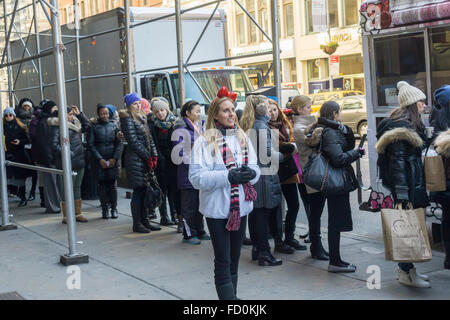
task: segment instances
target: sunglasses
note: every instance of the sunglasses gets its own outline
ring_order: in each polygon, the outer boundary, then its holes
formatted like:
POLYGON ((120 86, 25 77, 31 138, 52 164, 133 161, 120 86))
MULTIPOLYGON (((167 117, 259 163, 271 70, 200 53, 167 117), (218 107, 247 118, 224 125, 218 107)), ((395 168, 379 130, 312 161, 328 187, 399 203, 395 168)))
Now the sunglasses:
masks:
POLYGON ((14 117, 14 115, 10 114, 6 114, 5 117, 14 117))

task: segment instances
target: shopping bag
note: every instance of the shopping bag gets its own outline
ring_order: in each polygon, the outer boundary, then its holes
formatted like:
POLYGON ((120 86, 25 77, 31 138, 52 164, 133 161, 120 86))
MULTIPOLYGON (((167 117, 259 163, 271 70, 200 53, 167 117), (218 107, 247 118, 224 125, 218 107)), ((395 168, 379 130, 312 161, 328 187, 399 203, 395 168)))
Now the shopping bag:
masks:
POLYGON ((438 154, 431 149, 428 153, 428 148, 424 158, 424 166, 426 185, 426 189, 431 192, 432 191, 436 192, 441 191, 446 191, 446 178, 443 161, 441 156, 437 155, 438 154), (435 152, 432 155, 431 152, 435 152))
POLYGON ((385 248, 385 259, 397 262, 423 262, 431 260, 432 254, 426 227, 425 220, 425 213, 423 208, 413 209, 403 209, 401 205, 397 206, 393 209, 385 208, 381 209, 381 215, 383 232, 383 236, 385 248))

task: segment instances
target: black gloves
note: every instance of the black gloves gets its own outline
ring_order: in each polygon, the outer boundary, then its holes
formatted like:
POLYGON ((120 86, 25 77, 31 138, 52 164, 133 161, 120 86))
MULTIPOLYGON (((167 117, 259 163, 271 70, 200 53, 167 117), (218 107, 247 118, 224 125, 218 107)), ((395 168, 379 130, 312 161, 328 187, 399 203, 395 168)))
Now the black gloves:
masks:
POLYGON ((366 152, 364 148, 359 148, 358 151, 360 155, 361 158, 363 156, 367 153, 366 152))
POLYGON ((228 175, 228 179, 231 185, 232 184, 244 184, 256 177, 256 172, 252 169, 245 165, 241 167, 236 169, 236 168, 229 170, 228 175))
POLYGON ((282 143, 279 148, 279 152, 285 154, 290 154, 294 152, 295 148, 295 146, 291 143, 282 143))

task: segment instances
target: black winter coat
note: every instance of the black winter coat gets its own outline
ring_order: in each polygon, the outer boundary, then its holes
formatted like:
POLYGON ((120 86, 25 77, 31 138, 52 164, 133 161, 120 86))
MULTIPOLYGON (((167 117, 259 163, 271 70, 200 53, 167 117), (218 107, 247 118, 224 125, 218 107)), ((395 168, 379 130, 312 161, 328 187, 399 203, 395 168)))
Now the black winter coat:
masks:
POLYGON ((391 191, 396 202, 403 200, 410 201, 415 208, 428 206, 429 202, 426 190, 424 171, 421 158, 422 151, 425 147, 425 143, 426 139, 424 133, 415 131, 409 123, 405 121, 396 121, 389 119, 385 119, 377 126, 377 135, 378 141, 376 145, 376 149, 379 155, 377 163, 379 167, 379 174, 383 184, 386 187, 391 191))
POLYGON ((22 106, 22 104, 27 101, 31 102, 33 104, 31 100, 27 98, 22 98, 19 103, 16 107, 15 109, 16 117, 28 128, 34 112, 34 108, 32 106, 27 112, 22 106))
MULTIPOLYGON (((90 124, 89 120, 85 117, 83 113, 79 113, 81 114, 73 117, 73 122, 67 122, 69 131, 71 162, 72 170, 77 170, 85 168, 85 149, 82 140, 82 133, 83 133, 89 130, 90 124)), ((56 166, 58 169, 62 169, 62 164, 60 139, 59 118, 57 117, 52 117, 47 120, 48 125, 51 127, 51 140, 50 142, 54 156, 56 166)))
POLYGON ((158 124, 156 119, 152 118, 150 120, 148 123, 153 136, 158 155, 158 163, 157 167, 155 171, 159 184, 163 187, 167 187, 169 183, 174 183, 177 178, 177 168, 175 164, 171 161, 172 144, 171 137, 174 130, 173 125, 176 119, 173 115, 173 120, 172 127, 168 129, 161 128, 158 124))
POLYGON ((359 185, 356 178, 353 168, 351 164, 355 161, 360 158, 360 153, 355 147, 355 138, 353 132, 350 127, 340 124, 342 123, 319 117, 317 127, 323 127, 322 136, 322 151, 325 156, 330 162, 331 165, 336 168, 344 168, 345 175, 344 177, 346 184, 349 184, 347 190, 352 191, 357 189, 359 185))
POLYGON ((125 151, 125 166, 127 175, 127 179, 130 186, 132 189, 145 187, 145 173, 148 172, 147 160, 152 156, 159 156, 153 138, 145 120, 139 123, 135 120, 127 110, 122 110, 119 112, 121 129, 127 143, 125 151), (149 130, 149 136, 145 132, 145 128, 149 130))
POLYGON ((37 124, 35 137, 32 142, 32 149, 33 161, 38 164, 43 165, 49 167, 55 164, 53 151, 52 146, 50 142, 52 138, 51 133, 51 128, 47 121, 51 117, 48 113, 41 112, 38 117, 39 119, 37 124))
MULTIPOLYGON (((25 144, 30 143, 25 130, 17 124, 16 118, 10 122, 4 121, 4 127, 5 145, 7 149, 5 156, 7 160, 20 163, 27 164, 31 164, 29 157, 24 148, 25 144), (11 143, 15 139, 19 140, 19 144, 15 145, 11 143)), ((7 172, 8 178, 24 179, 32 175, 32 171, 31 170, 15 167, 11 167, 7 166, 7 172)))
POLYGON ((116 180, 119 176, 119 168, 118 166, 123 147, 121 140, 117 136, 119 130, 112 120, 105 122, 98 119, 93 120, 88 132, 88 145, 90 153, 94 160, 95 166, 95 175, 99 181, 116 180), (106 160, 115 159, 116 163, 115 167, 104 169, 101 167, 99 161, 102 159, 106 160))

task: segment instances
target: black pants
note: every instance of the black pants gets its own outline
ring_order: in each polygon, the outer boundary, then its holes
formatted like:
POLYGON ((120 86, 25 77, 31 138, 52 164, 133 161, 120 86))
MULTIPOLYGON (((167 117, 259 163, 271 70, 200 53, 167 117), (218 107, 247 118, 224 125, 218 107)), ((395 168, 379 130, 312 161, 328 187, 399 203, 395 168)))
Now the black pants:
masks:
POLYGON ((299 200, 297 189, 297 184, 281 184, 283 195, 286 200, 287 206, 287 211, 285 225, 285 241, 289 241, 294 239, 294 234, 296 226, 296 221, 300 205, 299 200))
POLYGON ((117 205, 117 194, 116 181, 114 180, 106 180, 104 181, 99 181, 98 184, 98 193, 100 202, 102 206, 103 207, 107 208, 109 205, 111 209, 116 209, 117 205))
POLYGON ((319 191, 315 193, 307 194, 310 210, 308 222, 309 228, 309 236, 314 247, 316 245, 315 241, 320 241, 321 233, 320 229, 321 227, 321 218, 325 203, 326 199, 319 191))
POLYGON ((340 232, 352 230, 352 226, 351 209, 349 199, 349 193, 343 195, 329 196, 327 197, 328 219, 328 238, 329 250, 330 264, 335 265, 339 265, 341 261, 340 250, 340 232))
POLYGON ((300 195, 305 208, 305 211, 308 219, 309 219, 310 211, 310 202, 306 188, 305 184, 304 183, 301 183, 297 184, 300 195))
POLYGON ((181 192, 181 203, 183 223, 183 235, 185 239, 189 239, 193 237, 197 237, 202 235, 206 233, 204 230, 204 222, 203 215, 199 211, 199 191, 194 189, 182 189, 181 192))
POLYGON ((177 197, 178 190, 176 184, 177 183, 175 183, 167 185, 165 184, 160 185, 161 189, 163 193, 163 200, 161 205, 159 208, 161 217, 166 216, 167 216, 167 206, 166 197, 169 203, 170 217, 175 218, 179 212, 178 210, 180 206, 176 203, 179 197, 178 195, 177 197))
POLYGON ((133 189, 133 192, 131 200, 131 208, 133 221, 133 225, 137 225, 141 223, 143 219, 145 219, 147 214, 145 209, 144 206, 146 187, 139 187, 133 189))
POLYGON ((214 273, 215 285, 218 286, 233 282, 237 282, 238 269, 242 243, 245 234, 246 226, 246 216, 241 218, 240 230, 234 231, 227 231, 226 226, 228 219, 218 219, 206 218, 207 223, 211 238, 214 252, 214 273))
MULTIPOLYGON (((277 223, 276 221, 277 217, 278 207, 272 209, 264 208, 254 208, 252 212, 249 215, 249 225, 250 237, 252 242, 256 247, 259 252, 266 252, 270 251, 270 246, 268 240, 268 230, 270 226, 272 235, 277 235, 278 233, 276 229, 277 223)), ((275 238, 276 241, 280 239, 275 238)))

